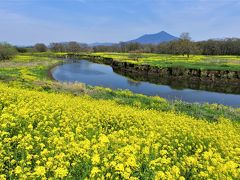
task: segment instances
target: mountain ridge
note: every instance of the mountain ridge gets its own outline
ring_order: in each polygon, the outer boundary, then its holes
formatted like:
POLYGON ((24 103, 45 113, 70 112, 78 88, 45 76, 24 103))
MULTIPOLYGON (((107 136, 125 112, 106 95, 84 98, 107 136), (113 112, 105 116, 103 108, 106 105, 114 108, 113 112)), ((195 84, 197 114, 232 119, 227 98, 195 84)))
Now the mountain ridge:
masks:
POLYGON ((160 31, 160 32, 152 34, 145 34, 135 39, 128 41, 129 42, 134 42, 144 44, 159 44, 164 42, 175 41, 173 40, 178 40, 179 38, 168 33, 164 31, 160 31))
MULTIPOLYGON (((161 32, 150 34, 145 34, 135 39, 127 41, 124 42, 127 43, 132 43, 149 44, 159 44, 165 42, 174 41, 179 39, 179 38, 170 34, 165 31, 159 31, 161 32)), ((102 42, 94 42, 96 43, 92 43, 88 45, 91 46, 91 47, 103 45, 104 46, 110 46, 117 43, 106 42, 100 43, 102 42)))

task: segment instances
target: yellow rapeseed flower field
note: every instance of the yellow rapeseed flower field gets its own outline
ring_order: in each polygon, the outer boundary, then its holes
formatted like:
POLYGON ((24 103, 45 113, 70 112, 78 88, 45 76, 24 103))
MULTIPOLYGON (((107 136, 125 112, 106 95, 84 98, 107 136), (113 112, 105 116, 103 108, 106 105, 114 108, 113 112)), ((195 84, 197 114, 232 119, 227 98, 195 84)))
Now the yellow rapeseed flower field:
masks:
POLYGON ((226 119, 221 119, 217 122, 212 123, 172 112, 162 112, 151 110, 143 110, 128 106, 120 105, 109 100, 94 100, 87 96, 78 97, 68 94, 40 92, 7 87, 8 86, 0 83, 0 179, 54 179, 58 178, 96 179, 200 179, 240 179, 240 125, 236 122, 232 122, 226 119))

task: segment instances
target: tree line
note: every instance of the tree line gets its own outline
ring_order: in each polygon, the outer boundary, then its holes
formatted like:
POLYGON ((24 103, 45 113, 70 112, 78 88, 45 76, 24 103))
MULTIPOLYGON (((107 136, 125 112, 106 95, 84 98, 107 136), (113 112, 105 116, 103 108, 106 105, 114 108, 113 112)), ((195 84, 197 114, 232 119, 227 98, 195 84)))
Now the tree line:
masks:
POLYGON ((22 53, 27 52, 44 52, 48 51, 59 52, 82 52, 91 51, 91 49, 87 44, 75 42, 76 41, 69 41, 71 42, 57 43, 58 42, 50 43, 48 46, 43 43, 38 43, 31 47, 16 47, 17 51, 22 53))
MULTIPOLYGON (((45 47, 45 51, 48 49, 54 52, 117 52, 150 53, 172 54, 185 55, 196 54, 207 55, 240 55, 240 39, 236 38, 230 38, 214 40, 212 39, 205 41, 200 41, 196 42, 192 41, 188 33, 182 33, 179 40, 158 44, 152 44, 128 43, 122 42, 108 46, 101 45, 92 47, 85 44, 75 42, 63 43, 50 43, 50 45, 45 47)), ((35 49, 39 52, 41 50, 34 45, 35 49)))
POLYGON ((48 46, 43 43, 38 43, 31 47, 24 47, 12 46, 7 43, 0 43, 0 60, 8 59, 15 55, 18 51, 19 53, 32 52, 44 52, 48 51, 57 52, 71 52, 75 53, 82 52, 120 52, 127 53, 125 52, 134 53, 155 53, 166 54, 185 55, 189 56, 190 54, 197 55, 240 55, 240 39, 236 38, 212 39, 204 41, 200 41, 196 42, 192 41, 189 33, 182 33, 179 39, 175 41, 167 42, 159 44, 142 44, 130 42, 131 43, 122 42, 109 46, 98 45, 93 47, 83 43, 79 43, 74 41, 61 43, 57 42, 50 43, 48 46))
POLYGON ((50 43, 48 46, 43 43, 36 43, 34 46, 26 47, 13 46, 8 43, 0 43, 0 60, 7 60, 11 58, 17 54, 17 53, 38 52, 45 52, 49 51, 58 52, 71 52, 75 53, 82 52, 91 52, 92 50, 93 49, 86 44, 80 43, 73 41, 69 42, 63 43, 50 43))
POLYGON ((133 52, 138 53, 136 52, 145 53, 155 53, 166 54, 185 55, 189 56, 190 54, 197 55, 240 55, 240 39, 236 38, 214 39, 203 41, 194 42, 189 35, 189 33, 182 33, 179 39, 175 41, 168 42, 155 45, 151 44, 128 43, 120 42, 122 43, 111 45, 113 46, 99 46, 93 47, 93 51, 96 52, 133 52))

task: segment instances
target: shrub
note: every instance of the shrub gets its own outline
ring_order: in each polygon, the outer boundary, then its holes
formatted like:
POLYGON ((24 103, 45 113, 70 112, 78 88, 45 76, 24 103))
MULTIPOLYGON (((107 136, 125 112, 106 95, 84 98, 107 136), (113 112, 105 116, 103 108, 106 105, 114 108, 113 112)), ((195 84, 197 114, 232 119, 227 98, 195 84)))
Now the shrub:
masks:
POLYGON ((0 43, 0 60, 7 60, 11 58, 15 55, 16 55, 17 52, 15 48, 14 47, 7 43, 0 43))
POLYGON ((23 47, 15 46, 16 50, 20 53, 25 53, 29 51, 30 49, 31 48, 23 47))

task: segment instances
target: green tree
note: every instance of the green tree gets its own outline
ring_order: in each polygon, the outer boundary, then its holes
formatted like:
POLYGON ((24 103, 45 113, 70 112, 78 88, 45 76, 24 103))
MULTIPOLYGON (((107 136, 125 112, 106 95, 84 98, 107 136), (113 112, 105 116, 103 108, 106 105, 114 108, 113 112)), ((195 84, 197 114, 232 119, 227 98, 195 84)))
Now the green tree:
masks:
POLYGON ((7 43, 0 43, 0 60, 8 60, 15 56, 17 53, 17 51, 14 47, 7 43))
POLYGON ((29 48, 17 46, 15 46, 15 47, 17 51, 17 52, 21 53, 25 53, 29 51, 29 48))

